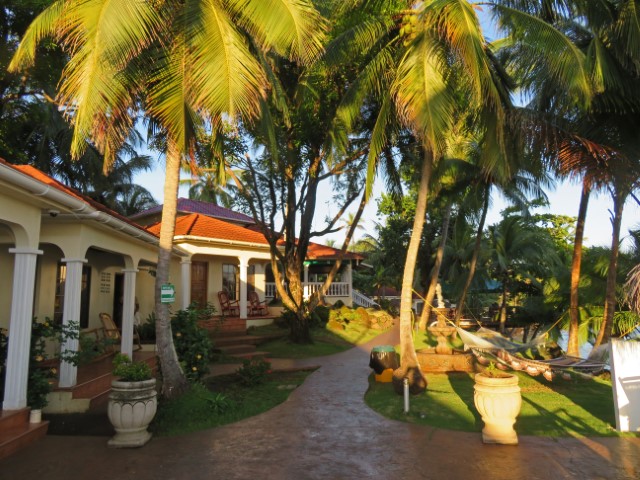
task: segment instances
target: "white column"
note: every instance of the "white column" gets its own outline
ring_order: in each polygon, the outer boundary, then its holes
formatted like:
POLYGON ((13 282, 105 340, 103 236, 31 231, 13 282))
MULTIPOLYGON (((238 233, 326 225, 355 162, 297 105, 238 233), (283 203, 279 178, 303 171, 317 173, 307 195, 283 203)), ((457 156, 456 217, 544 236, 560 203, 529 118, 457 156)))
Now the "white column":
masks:
POLYGON ((351 261, 348 261, 343 277, 342 281, 347 283, 348 284, 348 288, 349 290, 348 295, 351 296, 352 290, 352 265, 351 261))
POLYGON ((13 248, 8 250, 15 255, 10 320, 3 409, 8 410, 24 408, 26 404, 28 374, 30 350, 30 342, 33 311, 34 290, 37 255, 44 253, 40 250, 23 248, 13 248))
POLYGON ((187 309, 191 302, 191 258, 186 258, 181 260, 181 309, 187 309))
POLYGON ((247 276, 248 262, 245 258, 240 258, 239 268, 240 280, 240 297, 239 301, 240 309, 240 318, 245 319, 247 318, 247 276))
POLYGON ((305 300, 308 300, 310 295, 309 292, 310 291, 309 284, 309 264, 305 261, 303 265, 304 266, 303 283, 303 296, 305 300))
MULTIPOLYGON (((63 319, 63 325, 68 328, 70 321, 77 322, 79 331, 82 278, 82 271, 83 265, 88 261, 85 259, 73 259, 63 258, 61 261, 66 264, 66 271, 64 296, 63 319)), ((60 367, 59 387, 68 388, 76 385, 77 379, 77 366, 61 360, 60 367)), ((61 346, 62 351, 78 352, 79 342, 76 337, 75 339, 67 339, 61 346)))
POLYGON ((124 275, 123 296, 123 311, 121 331, 121 352, 132 358, 133 352, 133 333, 134 325, 135 303, 136 277, 138 269, 122 269, 124 275))

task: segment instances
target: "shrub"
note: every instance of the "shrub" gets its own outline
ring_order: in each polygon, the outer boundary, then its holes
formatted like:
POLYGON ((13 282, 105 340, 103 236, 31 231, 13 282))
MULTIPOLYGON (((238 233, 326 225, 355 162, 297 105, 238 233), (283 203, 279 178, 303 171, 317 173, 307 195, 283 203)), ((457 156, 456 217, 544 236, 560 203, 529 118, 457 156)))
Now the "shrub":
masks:
POLYGON ((44 360, 47 360, 46 347, 46 343, 47 339, 55 339, 59 338, 61 328, 53 323, 50 319, 46 318, 44 322, 40 323, 34 318, 32 326, 29 369, 27 389, 27 401, 29 406, 34 409, 40 409, 44 407, 48 404, 47 396, 51 389, 50 379, 54 378, 57 372, 55 368, 48 368, 44 360))
POLYGON ((120 353, 115 355, 113 362, 113 373, 120 381, 131 382, 147 380, 153 378, 150 366, 144 362, 134 362, 125 354, 120 353))
POLYGON ((154 313, 150 313, 147 317, 146 321, 137 327, 140 336, 141 342, 155 342, 156 336, 156 318, 154 313))
POLYGON ((271 363, 261 358, 251 358, 251 359, 243 361, 243 365, 238 369, 237 374, 239 376, 241 383, 247 386, 252 386, 260 384, 265 381, 270 371, 271 363))
POLYGON ((212 360, 213 356, 213 345, 206 330, 198 326, 198 320, 207 319, 211 317, 215 311, 211 305, 204 309, 199 309, 191 307, 185 310, 181 310, 176 313, 171 320, 171 324, 176 352, 185 374, 189 380, 193 382, 197 381, 209 371, 209 364, 212 360))

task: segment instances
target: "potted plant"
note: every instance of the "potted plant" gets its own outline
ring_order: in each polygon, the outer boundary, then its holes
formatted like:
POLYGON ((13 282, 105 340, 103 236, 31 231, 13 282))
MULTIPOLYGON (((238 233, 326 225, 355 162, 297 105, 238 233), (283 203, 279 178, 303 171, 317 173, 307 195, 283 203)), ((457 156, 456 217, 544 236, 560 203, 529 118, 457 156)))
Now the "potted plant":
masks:
POLYGON ((108 411, 108 416, 117 434, 109 440, 108 445, 116 448, 141 447, 149 441, 152 435, 147 431, 147 427, 154 418, 157 408, 157 402, 156 381, 148 364, 143 362, 133 362, 126 354, 117 354, 114 358, 113 364, 114 366, 113 373, 116 379, 112 381, 112 389, 109 396, 108 411))
POLYGON ((518 445, 517 435, 513 427, 521 407, 521 395, 517 376, 497 369, 492 361, 488 368, 475 375, 474 403, 484 422, 484 427, 482 431, 483 443, 492 443, 518 445))
POLYGON ((40 423, 42 420, 42 410, 48 403, 48 399, 47 397, 51 390, 51 385, 49 382, 49 371, 41 368, 33 368, 29 373, 27 395, 27 404, 31 409, 29 419, 30 423, 40 423))
POLYGON ((35 317, 32 324, 32 331, 30 345, 30 359, 27 386, 27 404, 30 408, 30 415, 29 419, 30 423, 40 423, 42 419, 42 409, 48 405, 48 395, 52 389, 50 381, 58 371, 51 364, 47 354, 47 341, 56 338, 58 329, 48 318, 40 324, 35 317))

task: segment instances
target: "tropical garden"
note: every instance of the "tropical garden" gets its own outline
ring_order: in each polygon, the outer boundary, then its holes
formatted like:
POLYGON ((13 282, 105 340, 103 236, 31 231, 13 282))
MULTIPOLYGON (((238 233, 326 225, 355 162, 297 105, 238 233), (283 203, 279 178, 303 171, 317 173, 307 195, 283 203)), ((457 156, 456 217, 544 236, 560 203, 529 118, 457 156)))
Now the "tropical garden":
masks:
POLYGON ((387 284, 400 290, 401 367, 396 376, 410 378, 412 392, 427 388, 413 345, 414 320, 424 326, 429 314, 415 320, 411 306, 414 289, 432 305, 438 283, 462 316, 497 302, 496 317, 504 329, 508 319, 558 321, 568 329, 568 353, 577 355, 580 342, 591 336, 597 346, 632 329, 638 322, 629 305, 637 305, 638 269, 625 290, 626 277, 640 259, 640 232, 631 232, 632 247, 621 251, 621 221, 626 201, 637 201, 640 173, 639 117, 640 97, 640 6, 636 0, 497 0, 489 3, 460 0, 401 1, 397 0, 162 0, 155 2, 123 0, 35 0, 2 4, 0 155, 15 162, 30 163, 127 215, 153 203, 153 198, 131 180, 136 172, 150 167, 149 149, 159 153, 167 162, 156 286, 156 334, 166 397, 178 396, 190 387, 176 355, 167 305, 160 303, 160 286, 167 281, 181 167, 192 173, 192 195, 232 205, 252 215, 269 241, 279 297, 292 314, 290 338, 297 343, 309 343, 312 314, 341 265, 338 261, 318 294, 306 301, 300 279, 309 242, 342 229, 347 233, 339 249, 365 251, 374 267, 357 278, 365 292, 387 284), (582 248, 588 200, 595 191, 611 196, 611 248, 582 248), (546 203, 545 191, 564 178, 582 184, 581 206, 574 219, 535 211, 546 203), (369 238, 352 242, 366 203, 378 200, 386 219, 369 238), (312 225, 319 211, 318 191, 330 189, 337 212, 317 231, 312 225), (487 225, 487 213, 498 192, 510 203, 499 223, 487 225), (383 178, 387 192, 379 199, 372 198, 374 178, 383 178), (492 24, 499 38, 491 40, 485 32, 492 24), (352 219, 342 222, 348 208, 356 209, 352 219))

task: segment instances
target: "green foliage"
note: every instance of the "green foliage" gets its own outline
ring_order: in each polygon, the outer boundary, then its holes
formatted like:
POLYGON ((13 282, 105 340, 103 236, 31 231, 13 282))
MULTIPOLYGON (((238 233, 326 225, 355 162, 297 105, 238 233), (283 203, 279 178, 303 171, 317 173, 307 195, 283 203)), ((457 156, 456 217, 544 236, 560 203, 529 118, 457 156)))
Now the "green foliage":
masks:
POLYGON ((80 332, 80 324, 76 321, 71 321, 66 325, 56 325, 57 336, 56 338, 61 345, 70 340, 78 340, 79 347, 77 351, 60 351, 58 357, 62 360, 76 366, 86 365, 99 358, 113 351, 113 346, 119 342, 116 339, 104 337, 98 337, 88 334, 80 332))
POLYGON ((238 369, 237 374, 242 384, 249 386, 257 385, 265 382, 269 373, 271 373, 271 363, 262 358, 253 358, 243 360, 242 366, 238 369))
POLYGON ((113 373, 120 381, 129 382, 134 382, 148 380, 152 378, 152 372, 150 366, 145 362, 134 362, 125 354, 119 353, 115 355, 113 362, 113 373))
POLYGON ((147 316, 146 321, 138 327, 138 332, 142 342, 154 342, 156 337, 156 317, 154 311, 147 316))
POLYGON ((47 358, 46 348, 48 340, 58 339, 60 328, 48 319, 41 323, 34 318, 31 336, 29 369, 27 389, 27 401, 29 406, 34 409, 40 409, 46 406, 48 402, 47 396, 51 389, 50 379, 55 378, 56 369, 48 366, 46 362, 47 358))
POLYGON ((171 318, 171 325, 176 352, 185 374, 188 379, 193 382, 197 381, 205 375, 209 370, 209 364, 212 360, 213 349, 213 345, 207 331, 198 325, 199 320, 209 319, 213 315, 215 311, 212 305, 208 305, 203 309, 199 309, 190 307, 185 310, 180 310, 171 318))

